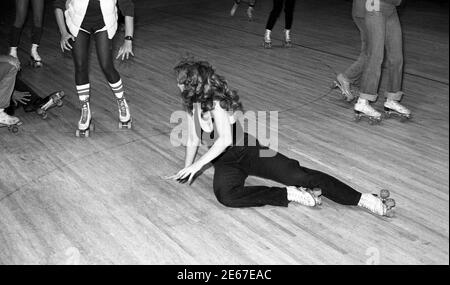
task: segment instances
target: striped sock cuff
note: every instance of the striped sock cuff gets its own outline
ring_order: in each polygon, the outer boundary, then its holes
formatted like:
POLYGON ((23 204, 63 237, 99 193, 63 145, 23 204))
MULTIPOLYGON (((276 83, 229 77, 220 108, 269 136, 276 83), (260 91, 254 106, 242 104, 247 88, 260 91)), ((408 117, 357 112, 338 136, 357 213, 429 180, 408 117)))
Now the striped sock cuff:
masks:
POLYGON ((110 86, 116 97, 117 98, 122 98, 124 94, 123 84, 121 78, 118 82, 114 83, 109 83, 110 86))
POLYGON ((76 86, 77 92, 78 95, 80 100, 85 101, 88 97, 89 99, 90 91, 90 84, 86 84, 84 85, 78 85, 76 86))

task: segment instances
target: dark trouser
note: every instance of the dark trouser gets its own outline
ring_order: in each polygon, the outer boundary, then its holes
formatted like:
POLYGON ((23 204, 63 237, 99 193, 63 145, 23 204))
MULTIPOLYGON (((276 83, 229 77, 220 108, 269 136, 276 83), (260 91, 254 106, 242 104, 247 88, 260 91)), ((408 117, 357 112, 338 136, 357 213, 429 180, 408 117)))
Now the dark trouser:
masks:
POLYGON ((294 9, 295 7, 295 0, 273 0, 273 8, 270 14, 266 25, 266 29, 268 30, 272 30, 277 20, 281 13, 283 7, 283 3, 284 3, 285 9, 285 29, 290 30, 292 26, 294 9))
POLYGON ((279 153, 272 157, 260 157, 260 150, 268 149, 260 146, 258 141, 256 146, 233 146, 227 149, 214 163, 215 170, 213 186, 215 194, 219 202, 228 207, 255 207, 267 205, 280 206, 287 206, 289 202, 287 199, 287 190, 283 187, 251 186, 244 186, 247 176, 255 176, 272 180, 288 186, 306 187, 311 189, 316 188, 321 188, 324 196, 338 203, 345 205, 357 205, 361 196, 359 192, 335 178, 327 174, 300 166, 299 162, 289 158, 279 153))
MULTIPOLYGON (((91 35, 81 30, 80 30, 74 42, 72 51, 75 68, 75 77, 76 85, 84 85, 89 83, 89 65, 88 61, 89 57, 89 51, 91 35)), ((108 39, 107 31, 103 31, 94 33, 96 47, 96 51, 99 62, 103 72, 109 83, 115 83, 120 80, 120 76, 114 66, 112 52, 112 40, 108 39)))
MULTIPOLYGON (((11 47, 19 47, 20 39, 24 23, 25 23, 26 19, 30 0, 15 0, 16 4, 16 14, 15 21, 10 33, 10 38, 9 43, 11 47)), ((31 0, 33 12, 32 43, 39 45, 42 35, 42 28, 44 8, 44 0, 31 0)))
POLYGON ((401 100, 401 95, 403 71, 403 59, 402 32, 400 22, 396 10, 388 14, 380 12, 367 12, 365 18, 365 24, 368 36, 368 57, 366 66, 362 77, 361 86, 361 91, 360 98, 372 101, 376 101, 381 75, 381 69, 384 57, 384 52, 386 49, 386 59, 388 75, 387 90, 387 99, 401 100))
POLYGON ((360 81, 368 58, 367 37, 367 30, 365 26, 365 22, 364 18, 358 17, 353 17, 354 22, 360 32, 361 42, 361 51, 359 56, 357 60, 344 72, 344 76, 348 79, 351 84, 360 85, 360 81))

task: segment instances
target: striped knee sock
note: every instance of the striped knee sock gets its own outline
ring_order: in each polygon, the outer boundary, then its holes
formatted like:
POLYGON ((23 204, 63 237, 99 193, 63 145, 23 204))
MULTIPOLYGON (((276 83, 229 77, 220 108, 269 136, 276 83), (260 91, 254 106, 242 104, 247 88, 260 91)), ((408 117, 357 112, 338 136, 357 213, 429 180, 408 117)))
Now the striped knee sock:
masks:
POLYGON ((119 99, 123 97, 124 93, 124 91, 122 81, 120 78, 119 81, 115 83, 109 83, 110 86, 115 96, 115 97, 119 99))
POLYGON ((77 85, 76 87, 78 96, 80 101, 85 101, 89 98, 90 94, 90 83, 82 85, 77 85))

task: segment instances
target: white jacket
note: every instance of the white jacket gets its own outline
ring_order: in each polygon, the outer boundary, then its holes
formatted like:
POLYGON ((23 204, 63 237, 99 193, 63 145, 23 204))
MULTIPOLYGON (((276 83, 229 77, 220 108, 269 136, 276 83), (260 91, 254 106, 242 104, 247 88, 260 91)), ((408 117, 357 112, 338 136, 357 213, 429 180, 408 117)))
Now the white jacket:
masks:
MULTIPOLYGON (((85 16, 89 2, 89 0, 67 0, 66 2, 65 17, 67 26, 71 34, 75 37, 77 37, 79 31, 85 16)), ((118 23, 117 0, 100 0, 100 4, 106 29, 108 34, 108 38, 112 39, 117 31, 118 23)))

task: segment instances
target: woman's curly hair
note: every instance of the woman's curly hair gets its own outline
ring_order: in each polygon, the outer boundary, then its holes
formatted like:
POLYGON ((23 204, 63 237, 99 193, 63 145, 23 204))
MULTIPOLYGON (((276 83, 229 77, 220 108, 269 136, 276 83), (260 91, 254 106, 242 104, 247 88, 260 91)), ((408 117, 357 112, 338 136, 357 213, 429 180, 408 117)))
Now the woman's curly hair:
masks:
POLYGON ((201 103, 202 114, 214 109, 214 101, 218 101, 223 109, 233 112, 240 110, 242 111, 242 105, 236 91, 230 90, 226 81, 222 76, 216 74, 212 66, 207 61, 197 61, 190 59, 186 59, 178 63, 174 69, 176 73, 178 84, 184 85, 184 89, 181 94, 184 107, 191 115, 193 110, 193 103, 201 103))

